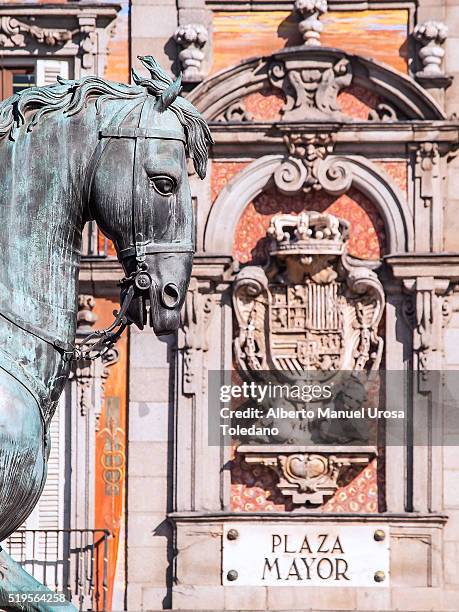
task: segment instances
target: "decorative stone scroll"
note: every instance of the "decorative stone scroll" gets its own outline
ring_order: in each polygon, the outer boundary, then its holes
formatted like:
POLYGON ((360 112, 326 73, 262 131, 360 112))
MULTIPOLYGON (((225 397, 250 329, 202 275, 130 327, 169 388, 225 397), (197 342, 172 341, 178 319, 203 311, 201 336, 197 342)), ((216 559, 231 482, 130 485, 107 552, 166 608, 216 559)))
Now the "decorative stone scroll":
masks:
POLYGON ((305 193, 315 190, 324 189, 331 194, 338 195, 344 193, 350 188, 352 181, 352 171, 348 164, 340 159, 326 158, 333 150, 333 135, 326 133, 317 133, 313 134, 288 132, 283 138, 290 156, 274 171, 274 181, 278 190, 285 195, 290 195, 301 190, 305 193))
POLYGON ((39 43, 52 47, 66 42, 72 39, 75 32, 63 29, 47 28, 42 28, 37 26, 9 16, 4 16, 0 18, 0 47, 27 47, 26 37, 29 37, 39 43))
POLYGON ((272 87, 282 90, 287 102, 281 112, 285 121, 331 120, 350 121, 348 117, 341 112, 337 99, 339 92, 352 83, 352 70, 350 61, 344 58, 334 61, 318 61, 315 57, 302 62, 301 69, 297 67, 296 63, 291 57, 284 60, 277 59, 268 66, 268 77, 272 87))
MULTIPOLYGON (((95 15, 83 15, 78 18, 80 32, 79 53, 81 59, 82 69, 87 73, 94 71, 96 66, 96 59, 98 36, 97 37, 96 19, 95 15)), ((112 28, 111 35, 113 32, 112 28)), ((112 27, 114 28, 114 23, 112 27)))
POLYGON ((293 505, 321 505, 336 492, 339 485, 338 480, 345 470, 352 468, 364 467, 368 464, 370 456, 374 453, 374 449, 370 448, 350 452, 350 448, 342 447, 328 448, 312 447, 307 451, 303 446, 298 453, 295 449, 289 448, 289 453, 285 454, 285 446, 269 446, 269 452, 265 447, 261 447, 239 446, 238 452, 244 454, 246 464, 261 464, 274 470, 279 476, 278 490, 286 497, 291 497, 293 505))
POLYGON ((418 360, 418 369, 422 379, 426 381, 429 372, 440 367, 438 359, 441 348, 442 330, 447 324, 451 314, 450 304, 446 296, 449 283, 432 277, 417 278, 412 288, 413 292, 412 323, 414 332, 413 347, 417 354, 418 360))
POLYGON ((444 329, 448 324, 452 314, 451 299, 459 272, 459 258, 456 253, 434 253, 422 252, 417 254, 401 253, 388 256, 386 262, 395 278, 400 280, 403 284, 405 292, 402 313, 407 325, 413 332, 413 347, 417 360, 416 366, 422 380, 427 380, 429 371, 440 371, 443 366, 442 346, 444 342, 444 329))
MULTIPOLYGON (((119 362, 119 350, 113 347, 102 356, 101 360, 88 360, 82 359, 75 361, 70 378, 71 384, 75 386, 79 411, 79 416, 86 418, 90 415, 94 420, 96 432, 98 429, 100 416, 104 399, 105 384, 109 374, 109 367, 119 362)), ((92 331, 98 317, 93 311, 97 302, 92 295, 80 294, 78 298, 78 306, 76 340, 77 345, 83 341, 92 331)))
MULTIPOLYGON (((382 357, 383 341, 378 332, 385 301, 383 288, 375 272, 364 263, 349 256, 347 252, 349 229, 347 222, 330 214, 308 211, 298 215, 278 214, 273 217, 266 238, 271 241, 268 261, 264 267, 248 266, 240 271, 234 282, 233 303, 238 325, 238 333, 234 341, 235 358, 242 375, 251 380, 262 380, 268 369, 278 382, 297 381, 308 372, 322 373, 331 381, 342 372, 365 372, 378 369, 382 357)), ((314 419, 307 421, 282 423, 277 441, 282 445, 282 452, 276 447, 246 445, 239 449, 248 463, 260 462, 276 470, 280 476, 279 487, 284 495, 290 495, 294 504, 320 504, 336 490, 338 480, 346 469, 356 464, 366 464, 375 453, 357 424, 349 424, 339 431, 333 431, 333 425, 325 419, 314 419), (347 449, 339 457, 334 446, 317 448, 314 444, 357 444, 357 455, 347 449), (291 443, 301 445, 292 450, 291 443)), ((346 406, 347 401, 362 403, 366 394, 358 379, 352 378, 351 390, 343 390, 337 401, 346 406)), ((297 408, 293 399, 286 402, 288 410, 297 408)))
POLYGON ((183 343, 183 391, 187 394, 195 394, 196 386, 202 383, 201 378, 195 374, 200 371, 199 360, 208 353, 209 343, 209 327, 216 309, 215 308, 218 298, 217 293, 203 291, 196 278, 192 278, 188 290, 182 315, 183 343))

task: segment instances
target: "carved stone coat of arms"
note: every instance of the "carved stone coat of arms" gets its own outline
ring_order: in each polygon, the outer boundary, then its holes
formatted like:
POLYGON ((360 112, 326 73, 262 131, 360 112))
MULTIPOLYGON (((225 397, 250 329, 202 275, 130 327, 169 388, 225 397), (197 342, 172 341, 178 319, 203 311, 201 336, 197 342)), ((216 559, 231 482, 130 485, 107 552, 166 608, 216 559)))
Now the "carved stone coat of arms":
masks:
MULTIPOLYGON (((366 394, 358 379, 379 368, 384 343, 378 332, 384 306, 384 291, 371 263, 351 257, 348 252, 349 227, 346 221, 332 215, 310 211, 297 215, 279 214, 273 217, 267 234, 270 244, 268 260, 264 266, 245 266, 237 275, 234 286, 233 303, 238 326, 234 344, 235 360, 243 378, 295 383, 308 378, 335 380, 340 390, 336 400, 342 408, 359 406, 366 394)), ((260 463, 276 471, 279 477, 278 487, 284 496, 291 497, 293 505, 319 505, 335 492, 347 470, 364 467, 376 453, 376 448, 367 444, 359 426, 351 421, 340 423, 338 429, 326 419, 311 418, 306 421, 283 423, 283 434, 268 446, 256 441, 237 447, 247 463, 260 463)), ((288 407, 297 408, 294 401, 288 407)))
POLYGON ((280 378, 295 376, 308 370, 323 371, 376 369, 379 365, 383 346, 378 330, 384 304, 384 292, 377 276, 366 263, 349 256, 347 250, 349 231, 347 222, 332 215, 313 212, 304 212, 299 215, 279 214, 273 217, 268 233, 271 243, 268 263, 263 267, 247 266, 237 275, 233 296, 239 331, 235 344, 235 355, 239 367, 254 374, 260 370, 278 371, 280 378))

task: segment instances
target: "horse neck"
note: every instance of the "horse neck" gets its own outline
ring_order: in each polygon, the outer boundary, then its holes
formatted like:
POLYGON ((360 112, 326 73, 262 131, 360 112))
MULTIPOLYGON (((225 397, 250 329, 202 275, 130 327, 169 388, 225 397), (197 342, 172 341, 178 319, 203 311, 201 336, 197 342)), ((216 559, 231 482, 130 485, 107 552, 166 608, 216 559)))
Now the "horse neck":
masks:
POLYGON ((28 134, 23 127, 14 142, 6 141, 0 142, 0 203, 2 223, 0 238, 2 261, 0 268, 0 312, 7 316, 0 318, 0 347, 7 345, 13 359, 26 364, 29 373, 43 383, 50 391, 63 385, 57 380, 65 378, 67 366, 63 365, 62 354, 52 348, 53 340, 65 345, 74 344, 77 302, 77 286, 80 258, 81 235, 84 222, 84 203, 83 192, 86 169, 97 142, 98 126, 88 112, 69 119, 58 113, 45 118, 28 134), (29 331, 34 329, 51 342, 42 342, 29 331))

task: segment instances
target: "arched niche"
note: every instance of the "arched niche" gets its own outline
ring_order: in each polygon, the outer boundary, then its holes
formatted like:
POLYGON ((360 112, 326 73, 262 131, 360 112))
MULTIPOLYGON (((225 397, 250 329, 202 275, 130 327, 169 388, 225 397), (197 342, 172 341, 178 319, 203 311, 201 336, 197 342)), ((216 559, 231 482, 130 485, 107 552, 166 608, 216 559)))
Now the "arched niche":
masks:
MULTIPOLYGON (((329 181, 324 178, 322 188, 330 194, 339 195, 353 187, 365 195, 375 206, 384 222, 389 253, 398 253, 413 250, 413 221, 404 196, 401 191, 381 169, 362 156, 343 156, 331 155, 326 159, 327 169, 331 166, 342 170, 346 175, 343 180, 344 173, 337 181, 329 181)), ((205 251, 212 253, 230 255, 232 251, 234 238, 238 223, 247 205, 271 183, 276 172, 285 162, 285 156, 280 155, 264 156, 251 163, 235 176, 220 192, 211 209, 207 222, 204 241, 205 251)))
POLYGON ((190 101, 197 107, 207 120, 223 122, 235 120, 250 122, 250 117, 243 114, 244 97, 270 88, 285 95, 287 103, 281 114, 281 121, 298 120, 291 112, 292 108, 298 109, 303 121, 352 121, 353 119, 340 110, 337 95, 350 86, 357 86, 377 96, 379 102, 372 115, 371 120, 409 121, 414 120, 445 120, 445 115, 435 100, 419 85, 412 78, 376 61, 333 48, 301 46, 287 48, 268 56, 256 57, 224 70, 203 81, 189 96, 190 101), (301 75, 305 76, 308 92, 306 102, 302 90, 301 75), (310 96, 310 85, 317 79, 317 92, 310 96))

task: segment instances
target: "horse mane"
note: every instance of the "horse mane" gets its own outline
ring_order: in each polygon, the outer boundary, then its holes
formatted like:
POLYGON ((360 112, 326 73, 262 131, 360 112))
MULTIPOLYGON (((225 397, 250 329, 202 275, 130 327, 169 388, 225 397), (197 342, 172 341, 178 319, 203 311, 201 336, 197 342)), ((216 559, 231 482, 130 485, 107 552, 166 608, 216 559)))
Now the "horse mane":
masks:
POLYGON ((205 178, 208 156, 208 150, 213 140, 206 122, 192 104, 179 95, 180 89, 180 78, 173 82, 167 74, 151 56, 138 58, 149 70, 151 78, 143 78, 133 71, 134 86, 108 81, 92 75, 79 80, 66 80, 59 77, 57 82, 51 86, 26 89, 0 103, 0 141, 6 137, 15 140, 17 130, 24 125, 29 133, 45 115, 59 111, 68 116, 76 115, 87 105, 88 101, 95 99, 96 112, 99 113, 103 104, 110 100, 133 99, 144 97, 147 92, 156 98, 158 111, 163 112, 168 108, 176 115, 184 129, 188 154, 193 160, 195 169, 200 178, 205 178))

